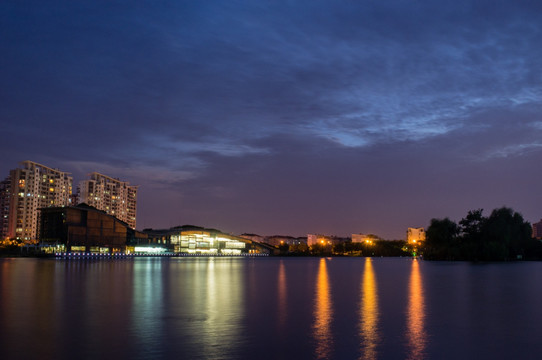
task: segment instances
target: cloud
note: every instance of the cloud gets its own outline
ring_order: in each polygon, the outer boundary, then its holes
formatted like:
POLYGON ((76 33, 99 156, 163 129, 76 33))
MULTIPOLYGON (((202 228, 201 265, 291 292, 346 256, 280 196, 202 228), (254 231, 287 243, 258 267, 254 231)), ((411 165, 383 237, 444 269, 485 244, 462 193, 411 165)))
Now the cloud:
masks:
POLYGON ((269 149, 262 148, 240 143, 235 143, 236 140, 240 141, 242 139, 235 139, 228 141, 224 141, 223 139, 211 138, 210 139, 198 141, 173 141, 166 139, 162 139, 164 147, 174 149, 180 153, 193 154, 211 152, 223 156, 234 156, 234 157, 246 155, 261 154, 269 154, 269 149))
POLYGON ((144 165, 131 164, 125 167, 120 167, 116 164, 108 164, 103 162, 81 161, 64 161, 63 166, 68 171, 72 171, 80 176, 79 180, 83 180, 86 176, 92 172, 98 172, 124 181, 128 181, 133 185, 145 184, 147 187, 151 187, 155 189, 162 188, 168 188, 179 184, 184 181, 196 178, 197 174, 193 169, 185 170, 171 167, 144 165))
MULTIPOLYGON (((371 187, 394 188, 393 173, 407 172, 402 163, 415 163, 428 169, 453 167, 465 173, 511 159, 524 164, 540 149, 542 98, 542 12, 535 2, 456 1, 449 4, 395 0, 382 2, 236 2, 210 1, 96 6, 71 2, 58 6, 37 1, 23 5, 14 2, 0 7, 3 30, 0 39, 0 87, 0 151, 14 158, 12 162, 29 159, 75 171, 74 175, 98 171, 155 189, 168 191, 162 200, 153 199, 153 205, 168 199, 173 191, 216 202, 218 218, 249 188, 254 188, 243 204, 248 208, 257 191, 270 195, 261 200, 267 203, 314 182, 298 201, 303 205, 327 191, 337 195, 325 197, 341 208, 342 184, 331 175, 320 181, 322 172, 340 173, 346 168, 371 168, 371 187)), ((451 185, 427 170, 425 188, 451 185)), ((296 217, 292 210, 273 208, 289 219, 296 217)), ((363 186, 354 181, 349 188, 351 194, 363 186)), ((190 210, 204 215, 208 210, 203 207, 190 210)), ((2 161, 4 173, 12 166, 2 161)))
POLYGON ((522 156, 535 152, 542 151, 542 142, 540 143, 517 144, 505 146, 501 148, 491 150, 485 153, 482 159, 486 160, 498 158, 510 158, 522 156))

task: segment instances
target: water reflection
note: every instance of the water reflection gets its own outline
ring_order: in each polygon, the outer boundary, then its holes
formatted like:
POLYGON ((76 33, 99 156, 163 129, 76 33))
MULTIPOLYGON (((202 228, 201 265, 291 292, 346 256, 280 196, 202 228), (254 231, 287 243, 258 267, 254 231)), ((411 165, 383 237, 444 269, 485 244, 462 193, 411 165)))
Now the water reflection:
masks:
POLYGON ((39 355, 43 358, 53 358, 62 350, 62 342, 57 334, 62 330, 60 324, 55 320, 60 316, 63 309, 63 293, 56 297, 57 285, 57 279, 55 271, 55 264, 51 262, 37 261, 33 259, 0 259, 0 347, 3 359, 38 358, 36 347, 29 346, 29 339, 40 339, 42 344, 39 348, 39 355))
POLYGON ((200 300, 205 302, 207 318, 203 325, 202 331, 200 334, 204 352, 208 358, 236 358, 236 353, 243 343, 240 332, 244 315, 243 281, 242 277, 243 273, 241 263, 228 259, 220 260, 211 258, 208 259, 206 297, 200 300))
POLYGON ((320 260, 318 273, 315 304, 314 315, 313 335, 316 343, 316 347, 315 352, 316 358, 321 359, 329 358, 333 343, 333 340, 330 327, 333 315, 331 298, 330 293, 330 286, 327 272, 326 261, 323 257, 320 260))
POLYGON ((424 358, 426 347, 427 335, 425 329, 425 309, 423 284, 418 260, 412 261, 412 266, 409 283, 409 298, 407 312, 407 335, 409 350, 408 359, 420 359, 424 358))
POLYGON ((160 334, 161 320, 164 314, 164 291, 162 285, 161 271, 162 261, 150 258, 148 259, 137 259, 134 265, 133 290, 132 301, 133 299, 132 312, 133 328, 137 339, 137 343, 145 352, 145 356, 155 356, 161 351, 156 339, 160 334))
POLYGON ((360 337, 362 341, 362 354, 361 359, 377 359, 377 347, 379 339, 379 335, 378 322, 379 318, 378 299, 377 286, 371 258, 366 258, 365 263, 363 277, 363 281, 361 289, 360 327, 360 337))
POLYGON ((278 284, 278 297, 279 327, 279 331, 282 331, 286 325, 287 313, 287 292, 286 275, 284 262, 281 258, 279 265, 278 284))

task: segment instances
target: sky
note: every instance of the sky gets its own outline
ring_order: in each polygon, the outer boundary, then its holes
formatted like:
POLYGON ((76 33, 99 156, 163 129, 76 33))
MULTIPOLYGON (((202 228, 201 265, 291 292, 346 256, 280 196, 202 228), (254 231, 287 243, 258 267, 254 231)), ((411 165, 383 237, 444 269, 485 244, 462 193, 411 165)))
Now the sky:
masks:
POLYGON ((72 173, 76 184, 94 170, 139 186, 137 228, 164 228, 185 224, 217 228, 225 232, 302 236, 311 233, 345 236, 355 233, 374 233, 386 239, 404 239, 407 227, 427 227, 432 217, 459 220, 470 210, 482 208, 487 216, 495 207, 508 206, 521 213, 528 222, 542 219, 542 5, 541 1, 380 1, 40 1, 3 0, 0 4, 0 176, 4 177, 22 161, 29 160, 72 173))

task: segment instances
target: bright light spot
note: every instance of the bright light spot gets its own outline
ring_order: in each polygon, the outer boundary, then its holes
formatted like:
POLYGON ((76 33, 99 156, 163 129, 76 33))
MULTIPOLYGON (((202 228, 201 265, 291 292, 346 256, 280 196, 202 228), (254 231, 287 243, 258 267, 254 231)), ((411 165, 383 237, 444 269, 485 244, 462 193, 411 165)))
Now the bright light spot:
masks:
POLYGON ((166 250, 165 248, 159 247, 135 247, 134 250, 137 254, 137 252, 152 253, 156 253, 165 252, 166 250))

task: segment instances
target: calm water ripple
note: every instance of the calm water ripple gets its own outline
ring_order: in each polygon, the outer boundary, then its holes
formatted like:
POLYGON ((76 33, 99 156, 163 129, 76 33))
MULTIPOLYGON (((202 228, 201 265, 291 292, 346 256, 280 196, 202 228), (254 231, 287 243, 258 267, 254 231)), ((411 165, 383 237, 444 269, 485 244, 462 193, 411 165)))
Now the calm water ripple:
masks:
POLYGON ((488 359, 505 358, 538 359, 542 350, 542 343, 539 339, 542 327, 542 262, 481 264, 416 261, 404 258, 156 258, 140 258, 128 260, 98 260, 0 259, 0 354, 2 359, 254 359, 488 359))

